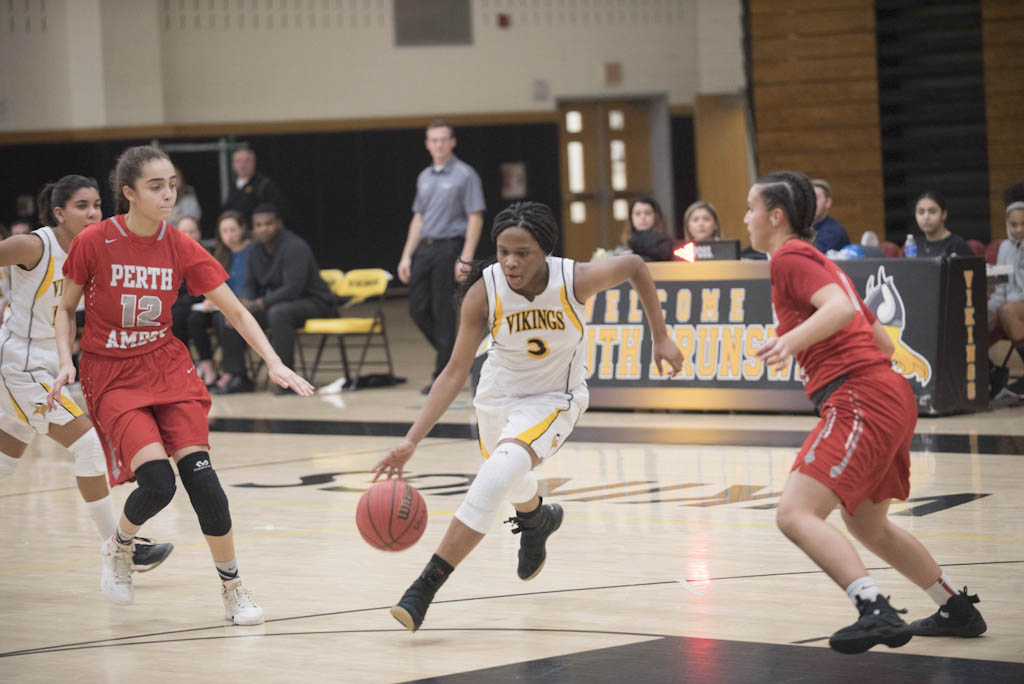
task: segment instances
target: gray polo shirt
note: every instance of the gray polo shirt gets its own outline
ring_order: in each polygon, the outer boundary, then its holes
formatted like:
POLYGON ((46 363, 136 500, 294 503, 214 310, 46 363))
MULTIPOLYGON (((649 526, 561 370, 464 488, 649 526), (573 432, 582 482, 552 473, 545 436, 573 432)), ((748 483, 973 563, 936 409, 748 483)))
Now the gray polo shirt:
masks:
POLYGON ((484 211, 486 207, 480 178, 473 168, 453 155, 449 162, 438 172, 431 165, 422 171, 417 180, 417 190, 412 210, 422 215, 421 238, 432 238, 437 239, 463 237, 466 231, 469 214, 484 211))

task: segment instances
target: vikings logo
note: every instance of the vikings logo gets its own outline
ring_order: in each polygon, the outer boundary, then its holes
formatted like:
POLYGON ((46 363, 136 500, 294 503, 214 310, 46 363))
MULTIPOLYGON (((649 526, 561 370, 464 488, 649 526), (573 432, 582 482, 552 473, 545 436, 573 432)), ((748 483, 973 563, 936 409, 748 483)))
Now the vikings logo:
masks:
POLYGON ((931 376, 931 368, 927 359, 904 343, 902 339, 902 334, 906 324, 906 312, 901 296, 894 283, 894 277, 886 275, 884 266, 880 266, 877 273, 877 280, 875 275, 869 276, 866 285, 864 301, 875 314, 895 347, 892 360, 894 368, 909 379, 915 378, 922 386, 926 385, 931 376))

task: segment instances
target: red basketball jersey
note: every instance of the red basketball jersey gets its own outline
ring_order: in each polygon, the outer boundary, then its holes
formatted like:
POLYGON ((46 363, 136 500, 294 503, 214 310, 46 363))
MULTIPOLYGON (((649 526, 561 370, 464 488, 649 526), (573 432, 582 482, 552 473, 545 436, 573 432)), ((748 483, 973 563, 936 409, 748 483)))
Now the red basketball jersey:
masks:
POLYGON ((890 365, 890 361, 875 343, 872 328, 876 316, 863 302, 849 278, 834 262, 810 244, 800 239, 790 239, 770 257, 770 271, 772 301, 778 321, 778 336, 782 335, 796 327, 812 315, 816 310, 810 301, 811 296, 823 287, 833 283, 839 285, 850 299, 857 313, 852 321, 831 336, 798 353, 796 357, 804 373, 805 390, 809 396, 835 378, 861 368, 877 364, 890 365))
POLYGON ((139 237, 126 228, 123 215, 117 215, 86 228, 72 241, 63 270, 65 276, 84 287, 86 318, 81 344, 83 350, 101 355, 119 357, 137 356, 160 347, 171 339, 172 307, 177 298, 180 285, 184 279, 191 294, 196 295, 210 291, 226 281, 228 276, 222 266, 199 244, 164 221, 153 237, 139 237))

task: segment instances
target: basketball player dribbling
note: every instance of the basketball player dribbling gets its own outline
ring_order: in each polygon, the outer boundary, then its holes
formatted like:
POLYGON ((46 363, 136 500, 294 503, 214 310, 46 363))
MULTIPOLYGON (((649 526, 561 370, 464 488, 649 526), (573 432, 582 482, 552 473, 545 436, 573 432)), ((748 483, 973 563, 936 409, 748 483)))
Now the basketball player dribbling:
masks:
POLYGON ((462 288, 461 322, 451 359, 434 383, 423 410, 403 441, 373 468, 378 475, 399 476, 418 445, 445 412, 465 384, 481 341, 488 335, 492 341, 474 400, 484 462, 436 551, 420 575, 390 612, 408 630, 417 631, 436 592, 458 565, 484 537, 506 498, 516 509, 513 533, 521 533, 517 575, 525 582, 540 573, 546 560, 546 539, 562 525, 563 509, 557 504, 543 504, 532 469, 558 451, 587 407, 585 301, 598 292, 629 281, 637 292, 645 312, 653 342, 653 362, 660 372, 667 361, 673 375, 681 369, 682 353, 669 338, 653 279, 641 258, 633 254, 585 264, 550 255, 556 244, 559 229, 548 206, 522 201, 497 214, 490 234, 497 244, 497 263, 475 268, 462 288))
POLYGON ((770 255, 771 294, 778 321, 777 337, 769 338, 757 353, 770 366, 785 367, 795 356, 805 375, 805 388, 822 417, 797 455, 776 511, 779 529, 846 591, 861 616, 855 623, 832 634, 829 645, 839 653, 860 653, 880 643, 893 647, 902 646, 915 635, 975 637, 986 631, 986 624, 974 605, 979 599, 960 590, 917 539, 886 518, 891 499, 906 499, 909 493, 909 449, 917 419, 916 401, 907 380, 891 369, 892 342, 842 270, 810 244, 816 200, 813 188, 804 174, 782 171, 761 176, 748 192, 746 220, 753 248, 770 255), (881 594, 850 541, 825 519, 839 504, 846 527, 866 547, 921 588, 940 606, 935 614, 907 625, 881 594))
MULTIPOLYGON (((69 175, 44 187, 38 196, 39 218, 43 226, 28 234, 16 235, 0 242, 0 263, 9 273, 8 297, 11 311, 0 329, 0 376, 4 384, 3 399, 0 403, 0 480, 12 474, 25 450, 37 434, 47 435, 72 453, 78 489, 101 537, 110 538, 116 529, 116 515, 107 485, 107 467, 100 439, 89 418, 65 392, 59 396, 59 409, 51 412, 45 410, 47 394, 59 372, 59 364, 54 334, 54 319, 63 285, 62 269, 71 240, 86 227, 101 218, 101 201, 96 181, 82 176, 69 175)), ((153 544, 147 539, 136 537, 132 550, 132 571, 142 572, 153 569, 167 557, 173 548, 172 544, 153 544)))
POLYGON ((165 221, 176 201, 176 170, 165 153, 151 146, 129 147, 119 158, 110 178, 119 214, 85 229, 73 240, 65 262, 63 295, 56 314, 56 337, 61 370, 47 399, 49 408, 56 408, 62 386, 76 377, 70 351, 75 332, 75 310, 84 292, 86 299, 86 322, 81 341, 81 382, 87 405, 104 444, 112 484, 136 479, 138 486, 126 500, 117 530, 103 545, 101 587, 105 596, 118 605, 134 602, 128 556, 131 543, 140 527, 170 502, 177 488, 168 456, 175 462, 221 579, 225 618, 239 625, 262 623, 263 612, 241 580, 236 559, 228 501, 210 460, 207 417, 211 400, 186 347, 171 332, 171 310, 183 279, 192 295, 205 294, 264 360, 271 380, 304 396, 312 395, 312 386, 282 363, 255 320, 226 285, 227 273, 207 251, 165 221))

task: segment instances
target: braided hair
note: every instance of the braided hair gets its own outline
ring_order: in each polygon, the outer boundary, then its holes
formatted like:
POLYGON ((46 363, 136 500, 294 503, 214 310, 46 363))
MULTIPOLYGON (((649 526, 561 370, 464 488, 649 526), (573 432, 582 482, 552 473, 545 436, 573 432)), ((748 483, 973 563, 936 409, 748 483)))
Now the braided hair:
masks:
MULTIPOLYGON (((537 202, 516 202, 498 213, 492 225, 491 238, 496 242, 499 235, 509 228, 521 228, 530 233, 545 254, 552 254, 557 243, 559 232, 558 225, 551 210, 547 205, 537 202)), ((456 301, 460 304, 473 284, 481 278, 485 269, 496 262, 496 257, 473 262, 470 273, 466 279, 460 286, 456 294, 456 301)))
POLYGON ((791 171, 775 171, 759 177, 754 184, 758 187, 758 193, 769 211, 776 208, 782 208, 796 236, 806 240, 812 240, 814 235, 813 222, 816 212, 816 195, 808 177, 802 173, 791 171))

